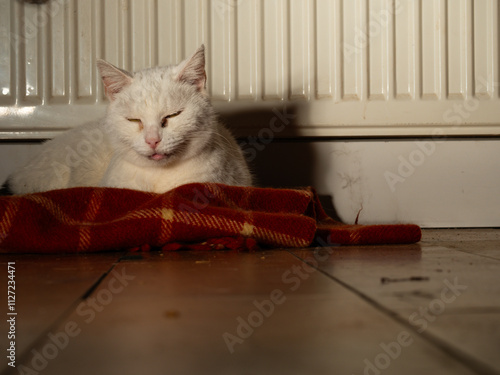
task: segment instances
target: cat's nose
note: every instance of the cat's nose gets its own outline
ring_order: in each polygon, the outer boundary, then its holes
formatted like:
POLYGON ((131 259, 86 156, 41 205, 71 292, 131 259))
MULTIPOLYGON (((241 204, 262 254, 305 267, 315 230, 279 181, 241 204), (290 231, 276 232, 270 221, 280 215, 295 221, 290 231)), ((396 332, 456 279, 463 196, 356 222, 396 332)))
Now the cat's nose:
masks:
POLYGON ((160 139, 155 137, 156 138, 146 138, 145 140, 148 145, 153 149, 155 149, 160 142, 161 141, 160 139))

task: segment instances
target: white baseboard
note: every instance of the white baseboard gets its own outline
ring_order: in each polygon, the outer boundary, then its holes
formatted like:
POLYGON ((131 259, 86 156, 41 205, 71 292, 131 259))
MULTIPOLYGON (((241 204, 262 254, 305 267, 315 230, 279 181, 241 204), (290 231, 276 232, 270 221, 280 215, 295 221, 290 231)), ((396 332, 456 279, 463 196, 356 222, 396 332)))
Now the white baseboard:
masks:
POLYGON ((410 222, 426 227, 500 227, 500 140, 449 140, 437 142, 432 140, 409 141, 341 141, 302 143, 271 143, 257 157, 257 169, 264 184, 280 185, 280 179, 284 182, 283 186, 304 185, 314 185, 320 194, 330 195, 339 218, 348 223, 354 223, 359 211, 359 223, 365 224, 410 222))

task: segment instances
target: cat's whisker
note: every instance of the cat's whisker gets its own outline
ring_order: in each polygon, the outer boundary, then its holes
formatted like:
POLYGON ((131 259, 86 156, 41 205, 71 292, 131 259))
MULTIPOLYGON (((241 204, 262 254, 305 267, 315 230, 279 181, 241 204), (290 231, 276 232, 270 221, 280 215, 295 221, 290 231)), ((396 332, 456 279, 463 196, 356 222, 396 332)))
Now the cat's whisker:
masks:
POLYGON ((209 133, 214 134, 218 137, 214 137, 215 142, 224 141, 224 142, 225 143, 220 143, 218 144, 224 146, 224 144, 230 146, 234 144, 232 140, 229 139, 225 136, 220 133, 222 132, 212 131, 206 131, 200 130, 202 131, 199 131, 193 136, 201 138, 200 133, 209 133))

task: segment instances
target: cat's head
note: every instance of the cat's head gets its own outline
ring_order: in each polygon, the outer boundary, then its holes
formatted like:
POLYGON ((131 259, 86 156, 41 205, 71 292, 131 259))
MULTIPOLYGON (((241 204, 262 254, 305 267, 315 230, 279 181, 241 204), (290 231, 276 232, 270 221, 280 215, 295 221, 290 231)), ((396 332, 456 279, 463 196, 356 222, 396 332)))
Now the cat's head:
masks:
POLYGON ((205 147, 214 130, 214 113, 205 90, 206 79, 204 46, 202 45, 192 56, 177 65, 151 68, 132 73, 122 70, 103 60, 97 62, 104 85, 106 95, 110 101, 106 119, 106 127, 111 139, 115 141, 116 146, 130 152, 123 153, 144 165, 165 165, 197 154, 205 147))

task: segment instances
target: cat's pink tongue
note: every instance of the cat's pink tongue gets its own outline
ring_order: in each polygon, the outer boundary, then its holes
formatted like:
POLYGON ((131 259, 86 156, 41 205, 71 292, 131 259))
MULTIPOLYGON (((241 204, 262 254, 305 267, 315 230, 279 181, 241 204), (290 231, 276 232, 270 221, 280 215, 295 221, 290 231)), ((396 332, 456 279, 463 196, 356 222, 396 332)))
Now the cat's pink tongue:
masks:
POLYGON ((161 160, 165 158, 165 155, 161 154, 154 154, 150 157, 154 160, 161 160))

